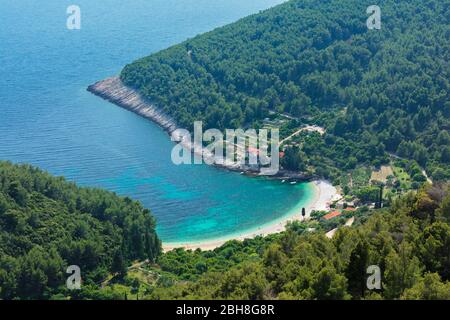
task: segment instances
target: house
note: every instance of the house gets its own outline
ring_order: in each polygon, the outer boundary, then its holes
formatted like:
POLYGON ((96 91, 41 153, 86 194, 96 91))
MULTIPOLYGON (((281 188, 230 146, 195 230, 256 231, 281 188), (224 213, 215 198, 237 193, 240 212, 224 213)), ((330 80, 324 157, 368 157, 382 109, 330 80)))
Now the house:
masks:
POLYGON ((323 217, 325 220, 329 220, 336 217, 340 216, 342 213, 338 211, 333 211, 335 212, 332 212, 328 214, 323 217))

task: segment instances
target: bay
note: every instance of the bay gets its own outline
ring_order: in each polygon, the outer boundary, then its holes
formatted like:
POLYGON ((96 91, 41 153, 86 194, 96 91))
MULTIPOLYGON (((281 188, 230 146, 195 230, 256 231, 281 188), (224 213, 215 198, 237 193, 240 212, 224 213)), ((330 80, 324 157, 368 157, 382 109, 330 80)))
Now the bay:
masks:
POLYGON ((84 0, 62 1, 0 0, 0 159, 21 163, 30 163, 82 185, 103 188, 140 200, 157 217, 159 234, 164 242, 192 242, 237 234, 281 218, 306 203, 312 195, 312 187, 308 184, 291 185, 264 179, 255 179, 203 165, 189 166, 176 166, 169 160, 173 145, 166 133, 154 124, 88 93, 85 88, 94 82, 119 73, 122 67, 134 60, 163 49, 203 32, 208 31, 282 2, 281 0, 140 0, 128 1, 110 0, 100 1, 84 0), (81 30, 66 29, 67 7, 74 4, 81 8, 81 30))

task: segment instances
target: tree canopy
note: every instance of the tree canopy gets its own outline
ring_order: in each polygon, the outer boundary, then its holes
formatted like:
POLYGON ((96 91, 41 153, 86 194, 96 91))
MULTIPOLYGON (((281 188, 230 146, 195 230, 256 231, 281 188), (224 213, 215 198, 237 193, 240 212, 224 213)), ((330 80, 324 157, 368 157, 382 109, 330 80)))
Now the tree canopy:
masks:
MULTIPOLYGON (((382 30, 368 30, 366 8, 373 3, 363 0, 321 1, 307 0, 291 0, 286 3, 186 41, 170 48, 151 55, 126 66, 120 75, 124 83, 138 90, 153 103, 175 118, 182 127, 191 128, 195 120, 203 120, 206 127, 229 128, 257 126, 270 112, 287 113, 298 118, 301 123, 317 123, 327 128, 324 147, 319 152, 327 158, 321 161, 344 170, 358 163, 381 164, 387 162, 387 153, 394 153, 402 157, 415 160, 437 180, 449 179, 450 146, 448 133, 450 110, 450 77, 449 0, 377 1, 382 11, 382 30)), ((319 167, 319 175, 329 169, 319 167)))
POLYGON ((193 252, 180 250, 166 254, 161 259, 163 270, 173 270, 176 265, 182 266, 185 270, 202 262, 204 272, 199 276, 198 270, 192 269, 192 278, 183 273, 181 278, 167 286, 156 286, 147 298, 152 299, 350 299, 450 299, 450 232, 449 207, 450 195, 448 186, 425 186, 417 193, 411 193, 395 201, 391 208, 376 211, 363 223, 359 223, 353 227, 340 228, 332 239, 328 239, 323 232, 300 232, 291 226, 286 231, 265 243, 259 242, 258 250, 253 250, 255 243, 249 242, 242 244, 232 242, 212 252, 206 252, 202 255, 209 255, 210 259, 205 261, 199 251, 193 252), (381 290, 369 290, 366 284, 368 276, 367 267, 377 265, 381 272, 381 290), (239 252, 254 251, 253 255, 244 259, 231 259, 225 271, 216 269, 216 265, 223 253, 232 249, 233 257, 240 256, 239 252), (177 260, 183 264, 176 264, 175 256, 177 260))
POLYGON ((80 267, 83 284, 98 284, 110 274, 123 272, 125 262, 148 259, 153 262, 161 253, 161 244, 155 232, 155 220, 148 210, 143 208, 139 203, 128 198, 122 198, 110 192, 88 188, 81 188, 60 178, 56 178, 36 168, 26 165, 16 165, 6 162, 0 162, 0 299, 36 299, 49 298, 56 293, 66 292, 67 266, 76 265, 80 267))

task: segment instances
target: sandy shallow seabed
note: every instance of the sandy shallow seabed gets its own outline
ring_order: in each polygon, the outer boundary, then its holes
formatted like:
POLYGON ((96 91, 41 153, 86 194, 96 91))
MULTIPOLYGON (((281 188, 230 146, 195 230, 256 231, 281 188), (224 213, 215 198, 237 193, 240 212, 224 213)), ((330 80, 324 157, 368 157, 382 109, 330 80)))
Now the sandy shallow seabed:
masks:
MULTIPOLYGON (((163 249, 165 252, 170 251, 176 248, 183 248, 187 250, 192 250, 199 249, 207 251, 208 250, 212 250, 231 240, 242 240, 254 238, 257 236, 266 236, 270 234, 280 233, 285 230, 286 224, 291 221, 300 221, 303 219, 301 215, 301 208, 297 208, 292 214, 270 223, 240 234, 230 236, 216 239, 187 243, 163 243, 163 249)), ((340 197, 335 187, 334 187, 327 181, 320 180, 311 182, 315 188, 314 195, 311 200, 306 206, 306 213, 308 218, 313 210, 329 210, 332 202, 339 199, 340 197)))
MULTIPOLYGON (((177 128, 175 121, 161 110, 153 105, 133 89, 128 87, 123 84, 119 77, 111 77, 89 86, 87 90, 117 105, 155 122, 170 134, 177 128)), ((212 250, 222 245, 229 240, 243 240, 253 238, 260 235, 264 236, 284 231, 288 221, 302 220, 301 211, 301 206, 290 211, 283 217, 274 221, 246 231, 215 239, 202 241, 171 243, 163 243, 163 251, 169 251, 178 248, 193 249, 212 250)), ((315 188, 314 195, 307 205, 301 205, 306 208, 308 218, 312 210, 328 210, 331 202, 340 198, 340 196, 335 188, 327 181, 320 180, 311 182, 315 188)), ((228 169, 235 171, 236 168, 225 166, 228 169)))

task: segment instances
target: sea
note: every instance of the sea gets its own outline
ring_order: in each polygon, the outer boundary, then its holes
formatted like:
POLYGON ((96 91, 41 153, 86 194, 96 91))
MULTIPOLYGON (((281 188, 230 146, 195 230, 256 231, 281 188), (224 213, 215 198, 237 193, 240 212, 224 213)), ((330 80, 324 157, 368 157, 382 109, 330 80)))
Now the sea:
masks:
POLYGON ((308 183, 293 185, 263 178, 253 178, 205 165, 187 165, 177 166, 171 162, 171 151, 174 145, 167 134, 155 124, 86 92, 87 86, 106 77, 117 75, 126 64, 193 37, 281 3, 282 0, 74 0, 19 0, 0 0, 0 160, 31 164, 83 186, 103 188, 140 201, 156 217, 158 234, 164 243, 189 243, 226 237, 244 233, 292 214, 311 199, 315 189, 308 183), (67 10, 73 4, 80 9, 80 29, 69 29, 66 24, 70 14, 67 10))

